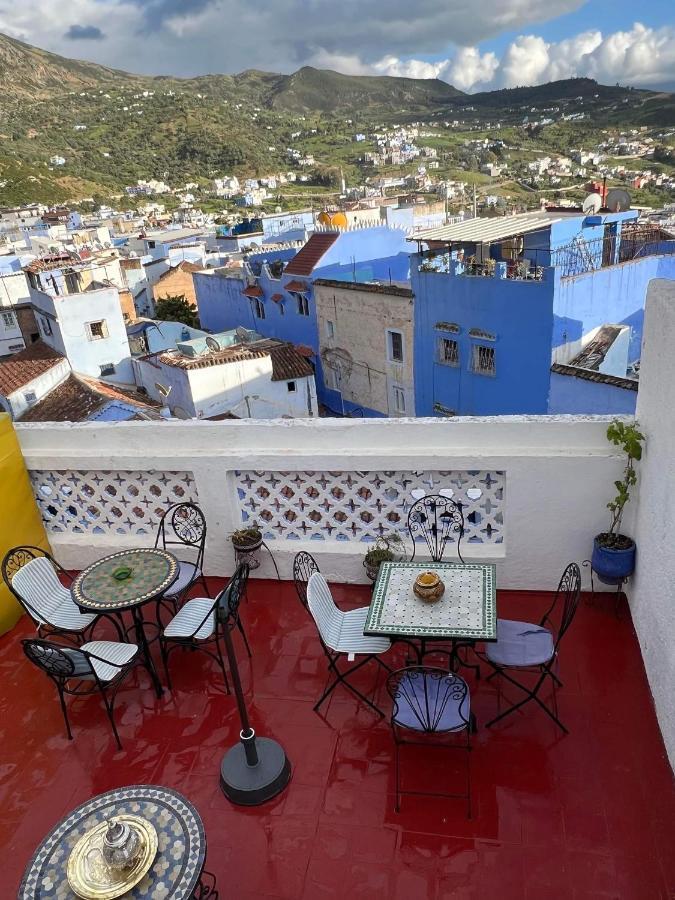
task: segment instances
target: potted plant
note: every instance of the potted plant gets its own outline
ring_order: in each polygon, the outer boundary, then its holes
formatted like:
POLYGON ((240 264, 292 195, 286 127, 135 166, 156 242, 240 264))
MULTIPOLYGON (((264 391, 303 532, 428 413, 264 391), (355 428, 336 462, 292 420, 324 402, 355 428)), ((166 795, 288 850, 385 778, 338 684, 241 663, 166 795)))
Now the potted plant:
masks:
POLYGON ((375 581, 378 575, 379 569, 382 562, 399 560, 404 556, 403 542, 401 536, 396 533, 380 537, 376 540, 374 545, 366 552, 363 562, 367 576, 370 580, 375 581))
POLYGON ((595 536, 592 558, 592 567, 602 582, 609 584, 618 584, 634 572, 636 546, 633 540, 620 532, 621 523, 624 509, 630 498, 630 490, 635 485, 637 477, 634 464, 641 459, 644 436, 639 430, 638 423, 627 424, 615 419, 608 427, 607 434, 608 440, 623 451, 627 457, 622 478, 614 482, 617 492, 615 498, 607 504, 611 516, 609 530, 595 536))
POLYGON ((262 534, 260 529, 256 523, 247 527, 239 529, 232 533, 231 538, 235 551, 246 553, 250 553, 258 549, 262 543, 262 534))

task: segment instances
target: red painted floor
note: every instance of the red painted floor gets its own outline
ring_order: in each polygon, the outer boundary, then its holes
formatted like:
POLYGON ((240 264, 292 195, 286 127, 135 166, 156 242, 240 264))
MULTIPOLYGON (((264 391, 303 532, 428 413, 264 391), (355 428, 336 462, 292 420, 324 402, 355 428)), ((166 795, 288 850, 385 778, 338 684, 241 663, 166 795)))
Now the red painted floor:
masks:
MULTIPOLYGON (((339 688, 321 718, 311 710, 325 683, 325 664, 312 623, 288 582, 253 581, 241 612, 255 654, 250 664, 237 637, 243 681, 256 731, 282 741, 293 764, 292 783, 282 796, 257 809, 234 808, 218 790, 219 760, 239 734, 233 698, 222 693, 219 673, 207 656, 176 652, 172 658, 173 693, 156 700, 144 670, 133 676, 118 696, 117 720, 125 749, 117 751, 98 698, 84 698, 71 705, 75 741, 67 742, 54 686, 23 657, 19 641, 32 630, 26 619, 0 641, 0 796, 1 898, 13 896, 25 865, 42 837, 66 812, 93 795, 123 784, 150 782, 178 788, 197 806, 205 822, 209 846, 207 867, 218 875, 222 898, 432 898, 436 900, 608 898, 651 900, 675 897, 675 794, 635 636, 625 607, 617 620, 611 608, 583 602, 561 649, 560 713, 572 733, 565 738, 534 704, 490 730, 480 727, 497 710, 494 686, 468 676, 479 727, 472 755, 474 818, 467 822, 463 801, 404 797, 400 815, 394 812, 392 742, 389 726, 339 688)), ((548 595, 500 592, 499 614, 536 620, 548 604, 548 595)), ((453 764, 413 748, 403 763, 410 778, 453 777, 453 764)), ((366 588, 335 587, 336 598, 345 606, 369 602, 366 588)), ((384 708, 388 699, 381 680, 376 697, 384 708)), ((375 668, 362 679, 364 688, 374 683, 375 668)))

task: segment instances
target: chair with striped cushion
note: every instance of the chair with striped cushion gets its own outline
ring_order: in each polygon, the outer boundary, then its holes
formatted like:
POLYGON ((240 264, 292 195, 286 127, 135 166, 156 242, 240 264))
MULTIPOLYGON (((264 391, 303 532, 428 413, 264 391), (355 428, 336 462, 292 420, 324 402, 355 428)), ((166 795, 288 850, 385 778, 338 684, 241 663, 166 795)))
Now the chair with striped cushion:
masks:
POLYGON ((348 678, 369 662, 374 661, 388 672, 392 671, 378 656, 390 649, 391 643, 388 638, 363 635, 368 612, 368 606, 345 612, 341 611, 335 603, 326 580, 318 571, 310 576, 307 588, 308 606, 317 627, 322 645, 328 661, 330 671, 335 677, 313 708, 316 712, 338 684, 342 684, 380 715, 384 715, 376 705, 349 682, 348 678), (364 655, 364 659, 344 671, 336 665, 343 654, 352 663, 357 655, 364 655))
POLYGON ((68 716, 65 695, 81 696, 100 692, 119 749, 123 749, 114 720, 113 709, 117 690, 138 659, 138 647, 134 644, 105 641, 92 641, 75 648, 40 639, 27 639, 22 641, 24 651, 29 660, 46 673, 56 685, 69 741, 73 739, 68 716))
MULTIPOLYGON (((64 586, 59 576, 68 581, 70 577, 51 555, 40 548, 32 546, 19 546, 8 551, 2 562, 2 574, 4 582, 35 623, 39 635, 59 634, 80 641, 84 639, 88 630, 92 628, 97 619, 97 614, 83 614, 73 600, 69 589, 64 586)), ((118 631, 117 623, 113 621, 118 631)))
POLYGON ((249 569, 248 564, 242 563, 237 569, 228 584, 215 599, 207 598, 195 598, 188 600, 166 626, 160 636, 160 647, 168 684, 171 689, 168 661, 171 651, 177 647, 193 650, 200 650, 215 660, 221 670, 227 692, 230 692, 221 645, 221 628, 238 629, 242 635, 249 657, 251 652, 239 613, 239 601, 245 593, 249 569))
POLYGON ((179 572, 176 579, 167 591, 162 595, 162 600, 169 600, 174 610, 178 608, 194 584, 200 582, 204 589, 206 596, 210 597, 209 588, 203 572, 203 565, 207 530, 206 521, 203 513, 197 505, 192 503, 180 503, 172 506, 164 513, 160 521, 155 541, 155 546, 186 558, 179 558, 179 572))

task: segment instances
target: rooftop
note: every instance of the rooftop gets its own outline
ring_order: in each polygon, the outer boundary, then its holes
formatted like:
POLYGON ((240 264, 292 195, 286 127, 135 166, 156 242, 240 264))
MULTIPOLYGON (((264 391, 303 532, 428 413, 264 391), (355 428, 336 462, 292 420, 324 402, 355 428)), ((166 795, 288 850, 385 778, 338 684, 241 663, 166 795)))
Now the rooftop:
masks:
POLYGON ((160 282, 165 280, 177 271, 188 273, 193 273, 202 271, 204 267, 201 265, 189 262, 190 261, 183 260, 176 266, 174 266, 162 274, 158 280, 160 282))
POLYGON ((260 358, 271 357, 273 374, 271 380, 276 381, 314 376, 314 370, 307 360, 292 344, 274 339, 263 339, 247 343, 238 343, 226 348, 195 357, 182 355, 179 351, 170 351, 159 354, 162 363, 186 370, 195 370, 260 358))
MULTIPOLYGON (((562 738, 544 714, 531 709, 492 729, 480 727, 495 710, 495 690, 489 681, 471 682, 472 706, 480 723, 471 755, 474 816, 468 821, 461 801, 403 797, 401 813, 394 813, 393 745, 390 727, 345 690, 337 690, 317 715, 311 708, 325 686, 326 664, 312 621, 298 600, 291 582, 252 580, 241 614, 254 654, 249 662, 238 634, 234 637, 245 695, 256 732, 282 742, 292 766, 292 779, 284 794, 257 808, 234 807, 219 791, 218 776, 222 756, 239 738, 234 698, 224 694, 215 664, 203 653, 176 653, 170 661, 174 689, 158 700, 144 670, 126 680, 116 699, 116 717, 124 750, 117 751, 99 699, 91 696, 69 704, 74 740, 67 741, 54 687, 22 654, 20 639, 35 633, 26 618, 0 640, 2 769, 0 830, 5 896, 13 896, 27 862, 46 833, 68 812, 95 795, 124 784, 153 783, 178 790, 194 804, 203 818, 208 842, 206 868, 217 876, 222 895, 242 900, 312 900, 347 897, 375 898, 553 900, 666 900, 675 885, 672 839, 675 817, 671 774, 664 756, 639 649, 626 608, 617 619, 603 603, 584 598, 561 661, 561 703, 571 734, 562 738)), ((412 747, 402 764, 422 790, 455 773, 449 755, 412 747)), ((514 618, 534 619, 549 605, 550 594, 499 592, 499 611, 514 618)), ((345 609, 370 602, 369 588, 333 585, 336 601, 345 609)), ((369 693, 375 686, 375 674, 366 668, 354 683, 369 693)), ((385 707, 387 694, 381 677, 374 697, 385 707)), ((402 649, 391 663, 404 663, 402 649)), ((211 579, 212 593, 223 583, 211 579)))
POLYGON ((324 279, 320 278, 313 281, 314 285, 331 287, 342 290, 360 291, 402 297, 413 298, 413 293, 411 289, 392 284, 368 282, 350 282, 331 279, 324 279))
POLYGON ((158 405, 148 398, 142 397, 136 391, 123 389, 98 380, 79 375, 71 374, 64 382, 53 389, 39 402, 30 408, 21 418, 21 422, 78 422, 91 419, 104 418, 109 407, 114 406, 114 419, 159 418, 158 405))
POLYGON ((37 341, 25 349, 0 362, 0 394, 6 396, 21 388, 64 361, 65 357, 41 341, 37 341))
POLYGON ((287 264, 283 274, 287 275, 310 276, 321 259, 339 237, 338 232, 314 232, 307 242, 287 264))
POLYGON ((594 337, 586 343, 582 350, 568 362, 570 366, 583 368, 597 371, 605 359, 607 353, 618 337, 628 326, 605 324, 599 328, 594 337))
POLYGON ((407 240, 415 242, 437 241, 446 242, 454 241, 461 242, 483 242, 496 241, 550 227, 553 223, 560 220, 563 216, 538 212, 489 218, 480 217, 415 233, 407 240))

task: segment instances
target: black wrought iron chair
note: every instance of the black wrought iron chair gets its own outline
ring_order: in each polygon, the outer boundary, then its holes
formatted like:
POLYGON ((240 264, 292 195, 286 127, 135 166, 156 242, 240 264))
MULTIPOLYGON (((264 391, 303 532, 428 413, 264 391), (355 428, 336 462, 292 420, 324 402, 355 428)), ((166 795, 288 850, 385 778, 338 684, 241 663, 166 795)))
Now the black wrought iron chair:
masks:
POLYGON ((462 503, 451 498, 439 494, 428 495, 417 500, 411 505, 408 516, 408 529, 413 545, 411 560, 414 560, 420 536, 424 540, 432 561, 437 562, 442 561, 447 543, 450 539, 454 544, 456 538, 457 553, 460 561, 464 563, 461 551, 461 541, 464 534, 464 516, 462 503))
POLYGON ((396 812, 400 812, 400 799, 402 794, 466 799, 468 815, 471 819, 471 775, 470 766, 471 732, 476 726, 470 708, 470 698, 468 685, 459 675, 437 668, 417 666, 405 668, 392 673, 387 680, 387 688, 393 700, 391 723, 395 745, 396 812), (401 789, 400 768, 400 747, 405 744, 444 749, 458 749, 466 751, 466 793, 449 793, 426 791, 405 791, 401 789), (433 736, 450 737, 457 734, 462 736, 461 742, 435 741, 433 736), (423 735, 428 737, 424 740, 419 739, 423 735))
POLYGON ((93 641, 77 647, 67 647, 53 642, 40 639, 24 639, 22 643, 24 651, 29 660, 46 673, 56 686, 69 740, 73 739, 64 695, 81 696, 100 692, 119 750, 122 746, 114 719, 113 710, 116 694, 122 682, 136 663, 138 656, 138 648, 135 644, 106 641, 93 641))
POLYGON ((307 593, 307 587, 310 577, 316 572, 320 572, 319 566, 313 556, 304 550, 296 554, 293 564, 293 575, 296 591, 301 602, 305 608, 308 608, 307 593))
MULTIPOLYGON (((581 589, 581 575, 579 565, 571 562, 565 569, 561 578, 552 604, 538 624, 504 619, 498 619, 497 626, 498 641, 486 644, 485 659, 494 670, 488 679, 502 678, 526 694, 520 701, 501 712, 486 725, 489 727, 522 707, 531 701, 535 701, 564 732, 569 732, 558 717, 556 688, 564 686, 552 668, 557 664, 560 643, 572 623, 578 607, 581 589), (531 689, 510 674, 509 670, 531 672, 538 675, 535 685, 531 689), (548 678, 552 682, 553 710, 542 700, 540 693, 548 678), (560 606, 560 617, 557 629, 552 618, 560 606)), ((501 702, 501 684, 499 684, 498 701, 501 702)))
POLYGON ((220 628, 239 629, 250 658, 251 652, 239 612, 239 603, 245 592, 249 571, 248 564, 241 564, 237 569, 227 585, 216 598, 195 598, 187 600, 160 635, 160 648, 168 685, 171 689, 168 661, 171 651, 178 647, 185 649, 202 651, 216 661, 222 672, 227 694, 230 690, 222 652, 220 628))
MULTIPOLYGON (((34 622, 39 636, 60 635, 79 643, 86 639, 97 620, 97 614, 83 614, 73 600, 69 589, 66 585, 72 582, 72 576, 46 551, 36 546, 24 545, 10 549, 3 558, 1 566, 3 580, 11 592, 34 622)), ((121 637, 121 631, 115 619, 110 619, 121 637)))
POLYGON ((169 600, 175 612, 183 601, 192 587, 198 582, 202 584, 207 597, 211 596, 206 578, 203 572, 203 565, 207 532, 206 518, 197 504, 187 502, 173 505, 163 515, 160 521, 154 545, 170 552, 193 557, 188 559, 179 559, 179 573, 174 583, 162 596, 161 601, 169 600))

